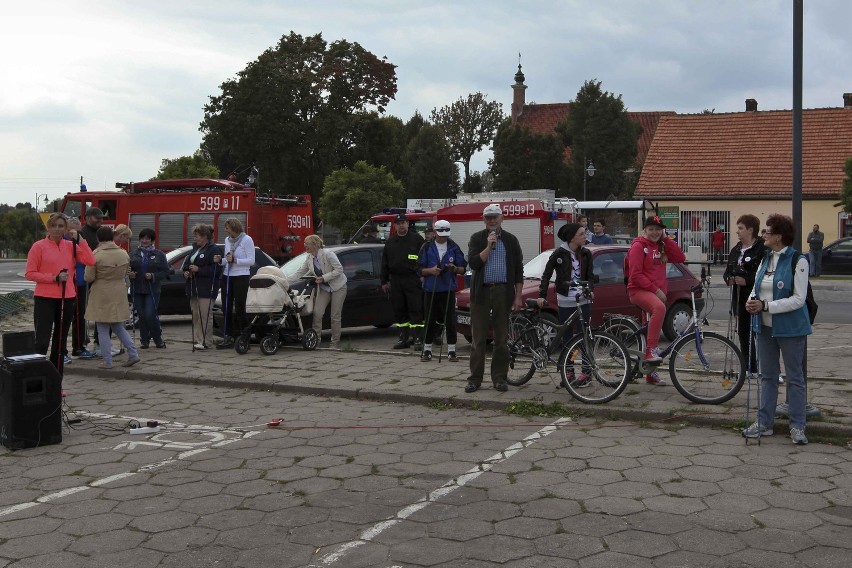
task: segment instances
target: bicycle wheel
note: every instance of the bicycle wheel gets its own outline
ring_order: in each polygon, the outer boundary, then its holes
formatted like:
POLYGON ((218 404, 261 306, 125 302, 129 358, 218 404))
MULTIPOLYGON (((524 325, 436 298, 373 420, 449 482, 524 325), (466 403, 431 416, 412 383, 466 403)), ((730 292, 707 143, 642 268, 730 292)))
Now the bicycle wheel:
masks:
POLYGON ((701 332, 697 335, 693 332, 679 339, 674 345, 670 357, 669 369, 672 383, 681 394, 692 402, 703 404, 719 404, 729 400, 739 392, 745 380, 745 364, 741 353, 735 344, 720 334, 709 332, 701 332))
POLYGON ((608 319, 599 330, 614 336, 620 340, 629 351, 635 352, 641 356, 645 351, 646 346, 645 341, 645 335, 640 331, 641 327, 634 319, 624 316, 616 316, 608 319))
POLYGON ((537 338, 536 326, 533 321, 524 314, 511 313, 508 334, 509 360, 509 367, 507 377, 507 383, 513 386, 520 386, 528 382, 532 377, 536 369, 534 360, 537 338))
POLYGON ((587 404, 597 404, 609 402, 617 397, 627 386, 630 367, 629 353, 620 340, 613 336, 602 332, 595 332, 586 343, 582 334, 574 336, 563 350, 559 358, 558 367, 563 385, 575 399, 587 404))

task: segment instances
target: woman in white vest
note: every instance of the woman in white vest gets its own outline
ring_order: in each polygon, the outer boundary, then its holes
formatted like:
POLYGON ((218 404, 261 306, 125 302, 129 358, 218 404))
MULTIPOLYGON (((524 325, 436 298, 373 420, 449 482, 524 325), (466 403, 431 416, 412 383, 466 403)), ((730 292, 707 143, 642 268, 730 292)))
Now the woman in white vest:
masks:
POLYGON ((309 253, 302 268, 295 274, 295 278, 300 278, 307 275, 314 275, 317 291, 313 311, 313 328, 320 337, 323 317, 330 302, 331 310, 330 316, 331 326, 331 348, 339 348, 341 332, 342 310, 347 291, 347 279, 339 260, 333 252, 325 248, 322 239, 316 235, 311 235, 305 238, 305 249, 309 253))

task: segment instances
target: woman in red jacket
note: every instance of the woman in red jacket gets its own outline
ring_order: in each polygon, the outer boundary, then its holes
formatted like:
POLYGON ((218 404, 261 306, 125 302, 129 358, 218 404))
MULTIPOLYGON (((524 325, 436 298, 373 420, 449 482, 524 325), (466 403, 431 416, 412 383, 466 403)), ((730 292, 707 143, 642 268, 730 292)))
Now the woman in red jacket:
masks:
POLYGON ((69 233, 69 239, 64 238, 67 225, 67 217, 61 213, 53 213, 47 221, 47 237, 33 244, 28 254, 25 274, 27 279, 36 283, 34 294, 34 317, 36 352, 46 354, 50 344, 50 360, 56 367, 61 377, 63 373, 63 350, 71 323, 74 317, 77 294, 75 281, 76 265, 78 261, 88 266, 95 265, 94 256, 85 239, 81 239, 75 230, 69 233))
MULTIPOLYGON (((644 226, 644 234, 634 239, 628 254, 629 273, 627 290, 630 301, 645 312, 650 313, 645 360, 651 363, 659 363, 662 359, 659 354, 658 345, 666 310, 667 279, 666 275, 668 262, 685 262, 685 255, 675 241, 664 236, 665 227, 659 216, 651 216, 646 219, 644 226)), ((646 383, 654 385, 662 385, 666 383, 655 371, 646 376, 646 383)))

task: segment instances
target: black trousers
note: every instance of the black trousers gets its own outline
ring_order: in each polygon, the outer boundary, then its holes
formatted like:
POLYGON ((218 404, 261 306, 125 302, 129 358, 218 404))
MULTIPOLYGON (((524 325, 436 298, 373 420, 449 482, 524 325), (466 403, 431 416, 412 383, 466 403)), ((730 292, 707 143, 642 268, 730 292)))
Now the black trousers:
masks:
POLYGON ((58 298, 50 298, 34 296, 35 348, 37 352, 46 355, 50 346, 49 359, 63 377, 64 365, 64 357, 62 352, 66 343, 68 334, 75 312, 76 298, 67 298, 63 301, 58 298))
POLYGON ((423 326, 423 292, 420 279, 413 275, 409 277, 392 276, 390 280, 391 287, 390 294, 395 316, 396 324, 402 329, 414 328, 417 333, 423 326))
POLYGON ((239 336, 244 328, 248 325, 246 310, 246 302, 250 278, 249 274, 241 276, 232 276, 223 279, 221 290, 226 298, 225 315, 225 324, 226 336, 235 338, 239 336))
POLYGON ((752 343, 750 351, 750 340, 752 315, 747 312, 745 308, 745 304, 751 291, 749 288, 733 285, 732 292, 734 296, 732 300, 732 309, 737 319, 739 344, 742 355, 744 360, 748 361, 751 354, 750 361, 747 366, 750 372, 757 372, 757 343, 752 343))
POLYGON ((424 305, 427 311, 427 315, 424 342, 429 345, 440 335, 442 326, 446 326, 446 339, 448 345, 455 345, 457 341, 455 301, 455 291, 431 293, 427 291, 424 295, 424 305))
MULTIPOLYGON (((84 346, 88 343, 89 339, 87 333, 86 322, 84 316, 87 304, 87 285, 77 285, 77 298, 71 326, 72 348, 72 353, 76 354, 83 350, 84 346)), ((62 347, 67 351, 67 346, 62 347)))

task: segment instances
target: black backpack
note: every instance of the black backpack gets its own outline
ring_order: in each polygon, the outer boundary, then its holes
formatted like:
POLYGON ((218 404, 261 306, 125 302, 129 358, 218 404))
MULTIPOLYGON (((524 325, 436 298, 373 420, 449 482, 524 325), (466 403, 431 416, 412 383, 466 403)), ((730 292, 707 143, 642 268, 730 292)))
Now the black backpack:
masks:
MULTIPOLYGON (((811 325, 814 323, 818 309, 818 305, 814 298, 810 281, 808 279, 808 283, 805 302, 808 312, 811 325)), ((791 291, 791 296, 794 292, 795 268, 802 253, 796 251, 791 260, 791 268, 794 276, 793 281, 793 287, 791 291)))

